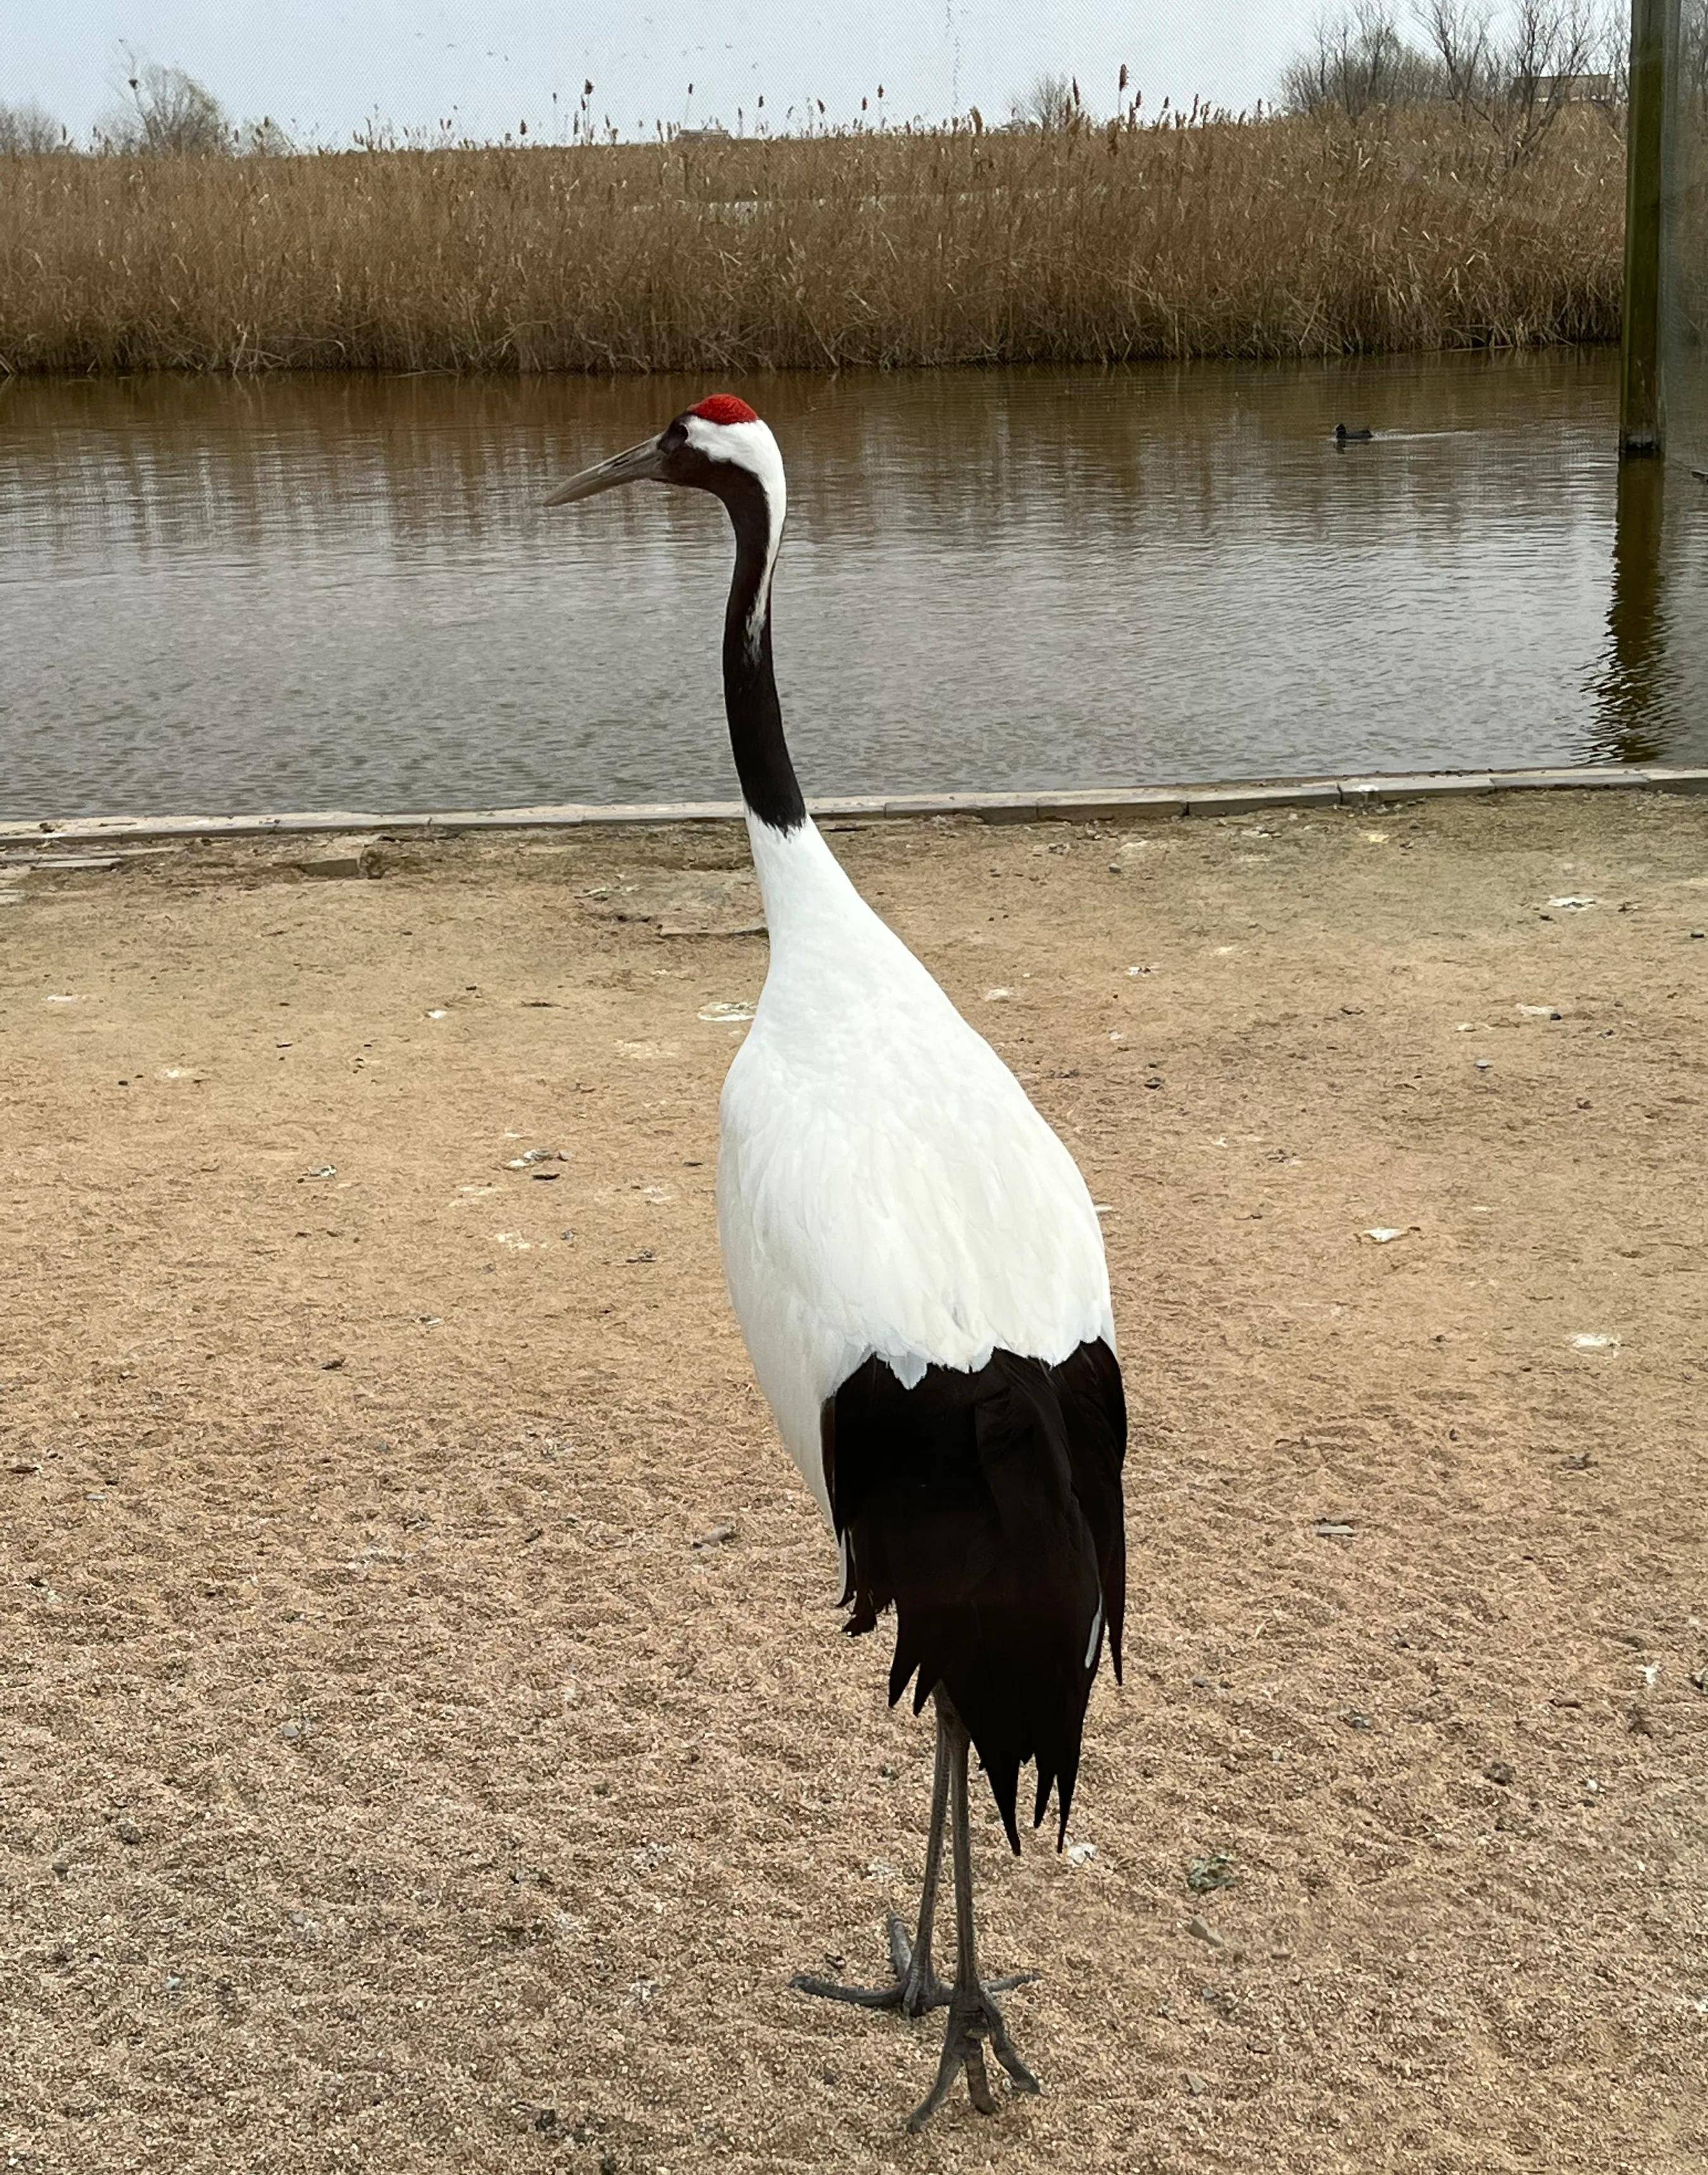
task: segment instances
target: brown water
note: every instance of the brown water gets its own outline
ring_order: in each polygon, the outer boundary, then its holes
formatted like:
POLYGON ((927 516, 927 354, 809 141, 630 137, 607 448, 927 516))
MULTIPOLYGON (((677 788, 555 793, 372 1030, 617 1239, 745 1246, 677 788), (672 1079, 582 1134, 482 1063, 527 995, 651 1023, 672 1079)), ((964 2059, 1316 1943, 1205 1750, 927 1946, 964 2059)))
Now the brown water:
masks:
MULTIPOLYGON (((1614 357, 1593 352, 1346 364, 921 374, 737 382, 776 426, 791 469, 792 513, 778 594, 779 674, 808 791, 962 789, 1634 757, 1708 760, 1708 488, 1676 470, 1660 502, 1635 485, 1616 539, 1614 357), (1340 451, 1331 437, 1340 420, 1380 435, 1340 451)), ((652 488, 548 514, 537 503, 553 479, 654 430, 707 385, 668 381, 279 380, 9 382, 0 393, 0 816, 445 806, 731 795, 716 664, 728 544, 714 504, 652 488)))

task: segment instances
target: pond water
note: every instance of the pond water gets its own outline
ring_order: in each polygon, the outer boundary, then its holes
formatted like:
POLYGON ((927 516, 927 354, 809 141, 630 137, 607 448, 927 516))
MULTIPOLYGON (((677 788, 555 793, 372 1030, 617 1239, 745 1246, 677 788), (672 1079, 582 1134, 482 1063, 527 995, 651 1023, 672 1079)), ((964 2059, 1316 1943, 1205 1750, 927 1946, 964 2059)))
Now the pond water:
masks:
MULTIPOLYGON (((1616 357, 1591 350, 1339 364, 897 374, 734 382, 776 426, 790 467, 791 516, 777 592, 778 674, 808 792, 890 792, 1137 784, 1323 772, 1629 759, 1708 760, 1708 488, 1684 469, 1634 479, 1616 523, 1616 357), (1337 449, 1337 421, 1379 434, 1337 449)), ((713 502, 648 486, 550 513, 537 502, 559 476, 652 432, 709 386, 699 380, 279 379, 10 382, 0 389, 0 816, 370 810, 732 796, 717 667, 728 541, 713 502)))

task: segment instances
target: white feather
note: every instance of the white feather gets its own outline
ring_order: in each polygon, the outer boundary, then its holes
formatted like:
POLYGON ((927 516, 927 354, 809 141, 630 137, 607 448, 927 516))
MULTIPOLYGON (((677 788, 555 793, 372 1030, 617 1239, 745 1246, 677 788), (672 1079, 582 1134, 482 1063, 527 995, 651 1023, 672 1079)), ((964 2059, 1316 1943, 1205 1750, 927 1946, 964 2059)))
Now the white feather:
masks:
POLYGON ((786 518, 787 489, 784 463, 773 434, 762 419, 729 424, 716 423, 690 413, 684 421, 690 442, 706 457, 741 467, 759 479, 769 516, 767 561, 746 621, 746 639, 749 647, 756 648, 768 606, 773 576, 786 518))
POLYGON ((828 1517, 820 1436, 821 1404, 858 1365, 876 1353, 909 1386, 932 1364, 976 1371, 997 1347, 1056 1364, 1088 1338, 1114 1339, 1101 1229, 1075 1163, 995 1052, 958 1014, 927 971, 862 900, 811 823, 784 834, 749 815, 749 829, 771 937, 771 965, 753 1022, 724 1083, 717 1196, 726 1277, 756 1374, 789 1448, 828 1517))

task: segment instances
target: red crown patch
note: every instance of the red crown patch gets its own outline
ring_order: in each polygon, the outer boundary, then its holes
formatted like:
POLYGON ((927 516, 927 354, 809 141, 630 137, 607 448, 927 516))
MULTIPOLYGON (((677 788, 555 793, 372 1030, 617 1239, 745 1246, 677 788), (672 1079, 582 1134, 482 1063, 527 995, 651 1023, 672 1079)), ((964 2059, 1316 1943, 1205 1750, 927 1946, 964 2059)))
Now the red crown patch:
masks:
POLYGON ((726 393, 718 393, 708 398, 698 404, 689 411, 692 415, 718 425, 728 425, 752 422, 759 420, 755 410, 737 397, 726 393))

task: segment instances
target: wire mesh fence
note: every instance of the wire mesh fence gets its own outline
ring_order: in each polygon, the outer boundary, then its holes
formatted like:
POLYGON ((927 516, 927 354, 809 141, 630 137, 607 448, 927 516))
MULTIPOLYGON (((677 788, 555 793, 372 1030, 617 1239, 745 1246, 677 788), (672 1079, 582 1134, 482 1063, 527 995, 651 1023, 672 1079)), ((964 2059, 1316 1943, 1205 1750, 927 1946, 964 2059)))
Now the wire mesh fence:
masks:
POLYGON ((1708 471, 1708 0, 1684 0, 1669 58, 1671 79, 1663 149, 1660 359, 1667 451, 1672 458, 1708 471))

